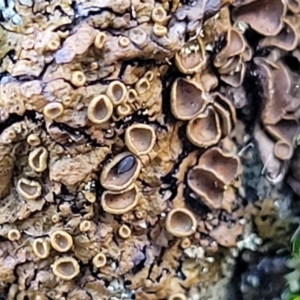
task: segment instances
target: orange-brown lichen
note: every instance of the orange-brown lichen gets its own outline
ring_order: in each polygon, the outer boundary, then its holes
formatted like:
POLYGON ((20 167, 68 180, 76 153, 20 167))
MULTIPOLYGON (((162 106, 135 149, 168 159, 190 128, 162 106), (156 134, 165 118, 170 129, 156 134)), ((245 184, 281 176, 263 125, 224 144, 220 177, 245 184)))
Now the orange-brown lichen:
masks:
POLYGON ((237 241, 237 237, 241 235, 243 231, 243 227, 242 225, 238 223, 233 226, 234 227, 229 228, 229 226, 225 223, 221 223, 221 224, 211 231, 210 236, 214 239, 221 245, 225 247, 232 247, 236 246, 237 241))
POLYGON ((0 144, 0 174, 1 178, 0 185, 0 197, 1 199, 5 197, 9 192, 11 184, 11 180, 13 173, 14 162, 15 160, 14 156, 10 153, 11 151, 11 147, 7 145, 0 144))
POLYGON ((87 177, 91 172, 95 171, 99 168, 99 164, 102 162, 109 151, 109 148, 105 147, 101 147, 101 148, 88 152, 84 154, 80 154, 73 157, 63 157, 59 160, 52 163, 52 167, 50 170, 50 179, 64 184, 70 186, 80 183, 83 179, 87 177))
POLYGON ((84 25, 79 26, 75 33, 68 37, 63 44, 61 49, 58 50, 55 54, 55 59, 57 63, 67 63, 73 60, 75 56, 84 54, 93 43, 95 38, 96 32, 93 27, 92 27, 87 24, 82 24, 84 25))

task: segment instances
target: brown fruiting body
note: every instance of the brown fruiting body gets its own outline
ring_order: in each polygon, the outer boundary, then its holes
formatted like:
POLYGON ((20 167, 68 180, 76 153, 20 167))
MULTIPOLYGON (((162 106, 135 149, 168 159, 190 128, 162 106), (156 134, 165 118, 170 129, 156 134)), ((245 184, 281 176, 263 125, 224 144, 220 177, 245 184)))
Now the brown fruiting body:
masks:
POLYGON ((183 237, 192 235, 196 230, 197 221, 196 220, 192 213, 188 210, 184 208, 178 208, 170 211, 166 219, 166 230, 174 236, 177 237, 183 237))
POLYGON ((70 257, 61 257, 54 261, 54 262, 52 266, 53 273, 60 279, 65 280, 71 280, 79 274, 80 270, 79 264, 78 263, 74 258, 70 257))

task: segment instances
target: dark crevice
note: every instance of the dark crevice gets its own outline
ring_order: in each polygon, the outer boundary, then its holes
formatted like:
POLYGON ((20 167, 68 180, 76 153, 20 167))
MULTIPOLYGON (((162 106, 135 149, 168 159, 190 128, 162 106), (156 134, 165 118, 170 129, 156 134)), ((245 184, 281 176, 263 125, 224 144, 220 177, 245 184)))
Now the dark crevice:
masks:
MULTIPOLYGON (((0 73, 0 80, 2 84, 2 81, 5 81, 5 83, 8 82, 15 81, 15 78, 12 77, 9 72, 4 72, 0 73)), ((2 64, 3 60, 2 62, 2 58, 0 61, 0 64, 2 64)))
POLYGON ((176 270, 177 271, 175 271, 177 275, 180 279, 184 281, 184 279, 185 281, 187 277, 185 275, 182 271, 182 263, 183 263, 180 259, 179 264, 179 265, 176 270))
POLYGON ((11 126, 13 124, 17 122, 20 122, 24 120, 26 118, 23 116, 18 115, 14 113, 12 114, 10 114, 8 119, 1 123, 0 124, 0 134, 7 128, 11 126))
POLYGON ((184 190, 184 194, 183 196, 185 200, 185 202, 188 208, 192 210, 195 214, 199 216, 203 216, 207 215, 207 213, 211 211, 203 202, 200 197, 195 194, 189 187, 186 183, 184 190))
POLYGON ((39 122, 38 121, 36 118, 36 114, 35 111, 31 111, 27 110, 22 116, 19 115, 14 113, 10 114, 8 119, 1 123, 0 124, 0 134, 7 128, 9 127, 15 123, 23 121, 26 119, 27 119, 35 123, 39 122))
MULTIPOLYGON (((4 22, 7 20, 5 20, 2 12, 0 9, 0 22, 4 22)), ((2 27, 2 26, 1 25, 1 27, 2 27)))
POLYGON ((256 51, 259 43, 263 36, 256 32, 250 28, 248 28, 244 33, 243 35, 250 46, 250 47, 256 51))
POLYGON ((14 64, 17 62, 17 58, 15 57, 16 55, 16 51, 13 49, 11 50, 6 53, 6 57, 7 55, 14 64))
MULTIPOLYGON (((90 135, 86 133, 86 128, 84 127, 77 127, 75 128, 70 126, 65 123, 60 123, 53 121, 54 122, 50 125, 50 129, 56 127, 63 132, 65 132, 76 138, 77 136, 78 138, 83 137, 84 140, 85 138, 85 143, 88 143, 92 145, 93 146, 104 146, 100 144, 99 144, 94 140, 92 139, 90 135)), ((73 145, 76 141, 68 142, 63 144, 59 143, 53 139, 52 139, 54 142, 60 145, 67 150, 67 148, 73 145)))
POLYGON ((238 119, 243 121, 246 126, 246 132, 252 134, 252 133, 256 124, 260 122, 261 114, 264 107, 263 89, 260 78, 258 74, 257 66, 253 63, 249 63, 247 67, 245 78, 243 84, 244 89, 247 96, 247 104, 241 109, 237 109, 237 115, 238 119))
POLYGON ((156 279, 156 283, 157 281, 159 283, 161 279, 162 279, 164 274, 163 273, 171 274, 170 273, 170 271, 168 269, 164 268, 163 268, 161 272, 156 279))
POLYGON ((283 57, 283 60, 285 64, 289 67, 292 72, 296 72, 299 73, 300 71, 300 63, 298 59, 292 55, 291 54, 287 54, 287 55, 283 57))
MULTIPOLYGON (((183 150, 177 159, 172 169, 168 174, 163 177, 161 177, 162 185, 166 184, 167 188, 161 188, 159 192, 163 194, 164 190, 168 190, 172 193, 168 201, 171 201, 176 197, 177 193, 178 184, 177 179, 175 176, 177 173, 183 160, 192 152, 194 151, 198 151, 200 156, 200 153, 204 151, 202 148, 202 150, 193 145, 188 139, 185 132, 186 130, 186 124, 180 127, 178 132, 179 138, 182 142, 182 145, 184 145, 183 150)), ((186 197, 185 200, 188 206, 191 199, 191 198, 189 194, 190 192, 187 186, 187 181, 186 177, 188 172, 186 172, 184 181, 186 186, 185 191, 185 195, 184 197, 188 196, 188 200, 186 197)), ((195 207, 196 211, 198 210, 195 207)))
POLYGON ((146 260, 146 245, 142 250, 143 253, 145 258, 141 260, 138 264, 134 265, 134 266, 131 271, 135 276, 138 272, 139 272, 144 268, 144 264, 146 260))
POLYGON ((165 116, 165 122, 174 124, 177 121, 174 117, 171 112, 171 99, 170 97, 172 85, 176 78, 179 78, 183 75, 177 70, 172 68, 162 79, 162 95, 163 113, 165 116))

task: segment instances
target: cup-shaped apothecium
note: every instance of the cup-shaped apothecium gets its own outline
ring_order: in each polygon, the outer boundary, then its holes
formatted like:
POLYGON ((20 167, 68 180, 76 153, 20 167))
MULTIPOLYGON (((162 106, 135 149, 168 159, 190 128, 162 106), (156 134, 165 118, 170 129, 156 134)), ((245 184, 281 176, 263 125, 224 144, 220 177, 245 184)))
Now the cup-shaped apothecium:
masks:
POLYGON ((107 260, 106 257, 104 253, 99 253, 95 256, 94 257, 92 261, 93 265, 97 268, 100 268, 106 265, 107 260))
POLYGON ((180 120, 189 120, 196 116, 204 110, 208 102, 203 98, 203 92, 202 87, 195 82, 191 80, 183 78, 179 78, 174 81, 172 86, 171 93, 171 110, 174 117, 180 120))
POLYGON ((101 201, 102 206, 104 211, 108 212, 109 213, 118 215, 121 214, 125 213, 129 211, 135 207, 138 201, 138 190, 136 185, 132 184, 126 189, 122 191, 106 191, 102 194, 101 201))
POLYGON ((60 116, 61 116, 64 111, 64 108, 62 104, 58 102, 51 102, 47 104, 46 104, 43 110, 43 113, 46 119, 47 118, 53 120, 54 120, 60 116))
POLYGON ((52 266, 53 273, 59 278, 63 280, 70 280, 77 276, 80 272, 80 268, 78 263, 74 258, 70 257, 61 257, 56 260, 55 261, 52 266))
POLYGON ((246 43, 243 36, 239 31, 234 28, 231 28, 227 33, 227 42, 225 46, 216 56, 214 61, 214 65, 218 68, 219 68, 225 65, 229 59, 240 54, 244 51, 246 47, 246 43))
POLYGON ((32 180, 31 180, 24 178, 20 178, 18 181, 17 185, 17 189, 18 193, 22 196, 27 200, 34 200, 38 198, 41 194, 42 187, 41 186, 39 182, 32 180))
POLYGON ((262 35, 267 36, 274 36, 279 33, 283 26, 283 17, 286 12, 286 1, 278 0, 271 0, 273 1, 265 0, 261 0, 259 1, 246 1, 246 5, 241 5, 235 8, 232 13, 233 20, 236 22, 243 22, 249 25, 255 31, 262 35))
POLYGON ((94 43, 95 47, 98 49, 102 49, 104 46, 107 39, 106 33, 102 32, 98 32, 95 38, 94 43))
POLYGON ((151 17, 153 22, 156 23, 160 24, 164 24, 167 19, 167 13, 165 9, 161 6, 157 7, 156 7, 152 10, 151 17))
POLYGON ((156 137, 154 129, 149 125, 136 123, 132 125, 128 127, 125 133, 125 143, 128 149, 133 153, 137 155, 143 155, 149 153, 152 149, 155 143, 156 137))
POLYGON ((185 300, 187 299, 185 295, 182 293, 175 293, 177 294, 173 294, 169 296, 168 300, 185 300))
POLYGON ((29 165, 34 171, 39 172, 43 172, 47 167, 48 152, 46 148, 41 146, 37 148, 36 148, 31 152, 30 153, 28 157, 28 163, 29 165))
POLYGON ((144 77, 147 81, 148 79, 148 82, 152 82, 154 80, 155 76, 153 71, 151 70, 147 71, 144 75, 144 77))
POLYGON ((49 256, 50 252, 50 246, 49 242, 45 239, 41 238, 36 238, 38 239, 35 239, 32 245, 33 251, 35 254, 37 256, 42 259, 46 258, 49 256))
POLYGON ((199 37, 198 39, 190 41, 184 44, 184 45, 181 50, 176 53, 175 58, 175 63, 177 67, 182 73, 187 74, 192 74, 200 71, 205 67, 207 59, 205 52, 205 49, 202 41, 199 37))
POLYGON ((10 231, 9 229, 8 235, 9 236, 7 236, 10 241, 16 241, 20 239, 21 238, 21 234, 19 230, 17 229, 11 229, 10 231))
POLYGON ((118 233, 121 238, 126 239, 130 237, 131 235, 131 229, 126 225, 124 224, 120 226, 118 230, 118 233))
POLYGON ((57 230, 53 232, 52 232, 50 236, 50 240, 51 244, 52 247, 59 252, 66 252, 72 248, 73 242, 72 236, 68 233, 62 230, 57 230))
POLYGON ((129 152, 124 152, 115 156, 111 162, 104 166, 100 176, 100 182, 104 188, 114 191, 118 191, 122 190, 126 188, 135 181, 139 174, 141 166, 140 160, 131 153, 129 152))
POLYGON ((150 89, 150 85, 149 81, 145 78, 141 78, 135 85, 135 90, 139 96, 140 95, 141 95, 148 91, 150 89))
POLYGON ((199 162, 199 166, 204 169, 208 170, 212 172, 226 184, 230 184, 241 172, 241 166, 239 158, 235 156, 230 153, 224 153, 220 148, 214 147, 209 149, 200 157, 199 162))
POLYGON ((93 98, 88 107, 87 112, 88 119, 93 123, 98 124, 102 124, 108 121, 112 115, 113 111, 113 105, 110 99, 105 95, 100 95, 94 98, 93 98))
POLYGON ((184 237, 181 242, 180 245, 182 249, 186 249, 190 247, 191 245, 191 241, 188 237, 184 237))
POLYGON ((201 198, 202 202, 206 205, 211 209, 219 209, 222 205, 224 189, 225 185, 220 178, 217 177, 215 173, 209 170, 204 169, 198 166, 195 166, 189 171, 187 181, 190 188, 201 198))
POLYGON ((27 143, 32 146, 36 147, 40 145, 41 141, 40 137, 39 136, 34 134, 30 134, 27 138, 27 143))
POLYGON ((128 38, 124 36, 120 36, 119 39, 118 44, 123 48, 124 48, 128 47, 131 42, 128 38))
POLYGON ((79 87, 83 86, 86 82, 86 77, 82 71, 74 71, 73 73, 72 71, 71 78, 71 82, 74 86, 79 87))
POLYGON ((222 134, 220 126, 220 121, 218 116, 212 106, 208 106, 206 110, 191 120, 189 122, 186 128, 186 133, 188 138, 194 145, 202 148, 206 148, 213 145, 217 144, 220 139, 222 134))
POLYGON ((283 140, 279 140, 275 145, 274 149, 274 153, 276 157, 282 160, 287 160, 291 159, 291 158, 293 154, 293 146, 292 144, 288 142, 283 140))
POLYGON ((168 31, 167 27, 164 26, 156 23, 157 24, 154 24, 153 28, 153 32, 156 36, 161 37, 162 37, 166 35, 167 35, 168 31))
POLYGON ((233 129, 236 123, 236 112, 235 108, 229 100, 218 92, 216 92, 212 94, 214 100, 214 104, 213 106, 215 111, 218 115, 220 121, 221 135, 222 137, 226 137, 233 129))
POLYGON ((115 120, 118 120, 130 115, 133 111, 133 110, 129 103, 125 102, 122 103, 122 104, 116 107, 116 112, 115 116, 116 116, 115 120))
POLYGON ((117 81, 113 81, 108 85, 106 93, 107 96, 115 106, 122 104, 127 97, 127 89, 123 82, 117 81))
POLYGON ((91 228, 91 221, 87 220, 84 220, 80 223, 79 228, 81 232, 86 232, 90 230, 91 228))
POLYGON ((188 209, 184 208, 175 208, 170 211, 167 216, 165 226, 166 226, 166 230, 174 236, 178 237, 182 237, 189 236, 194 233, 195 233, 197 224, 197 222, 194 216, 188 209))

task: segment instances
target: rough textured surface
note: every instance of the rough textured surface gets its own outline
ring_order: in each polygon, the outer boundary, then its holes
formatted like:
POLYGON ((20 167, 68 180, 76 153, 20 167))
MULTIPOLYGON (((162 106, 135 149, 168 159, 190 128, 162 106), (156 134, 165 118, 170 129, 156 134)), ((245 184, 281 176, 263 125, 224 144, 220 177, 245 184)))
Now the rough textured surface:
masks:
MULTIPOLYGON (((287 218, 293 197, 284 180, 288 172, 288 182, 296 194, 300 195, 300 183, 298 173, 299 155, 294 153, 299 127, 300 107, 299 96, 300 68, 298 15, 300 8, 297 1, 263 0, 252 1, 208 0, 203 1, 151 0, 32 1, 28 0, 0 1, 0 294, 6 299, 42 300, 46 299, 85 300, 100 299, 173 300, 224 299, 239 255, 244 249, 267 251, 286 247, 291 221, 287 218)), ((251 288, 267 273, 273 255, 263 258, 260 253, 246 261, 245 273, 236 285, 239 294, 230 299, 252 299, 256 294, 251 288)), ((263 300, 279 297, 280 291, 277 287, 269 292, 262 288, 263 300)), ((271 278, 287 273, 283 267, 271 274, 271 278)))

